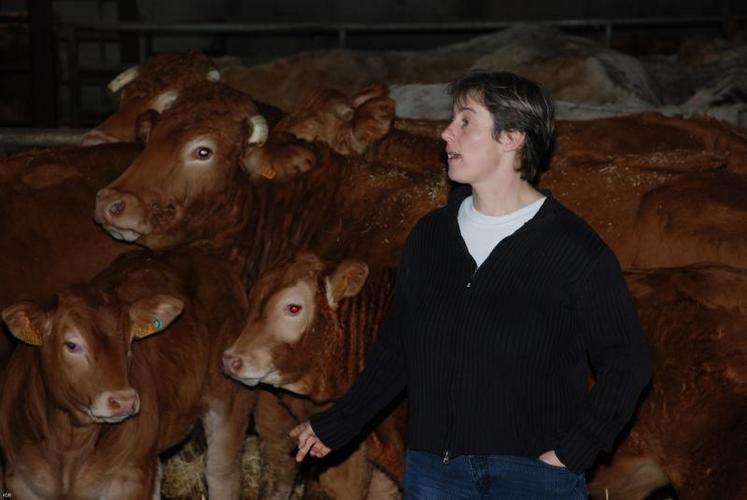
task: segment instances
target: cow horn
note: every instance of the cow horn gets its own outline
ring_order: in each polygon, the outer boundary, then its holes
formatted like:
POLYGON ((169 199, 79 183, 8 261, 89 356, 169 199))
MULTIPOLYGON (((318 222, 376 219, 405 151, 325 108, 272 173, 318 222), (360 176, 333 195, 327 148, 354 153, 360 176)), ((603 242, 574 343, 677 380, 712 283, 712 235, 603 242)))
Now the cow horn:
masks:
POLYGON ((260 146, 264 145, 268 137, 268 125, 266 119, 261 115, 257 114, 252 116, 248 119, 252 127, 252 132, 247 142, 249 144, 257 144, 260 146))
POLYGON ((220 73, 218 69, 212 69, 207 73, 206 77, 208 81, 212 82, 216 82, 220 81, 220 73))
POLYGON ((355 112, 353 108, 349 105, 342 103, 338 103, 334 109, 334 113, 336 116, 344 121, 350 121, 353 117, 355 112))
POLYGON ((139 76, 139 66, 134 66, 125 70, 115 77, 107 86, 107 88, 111 93, 115 93, 134 80, 139 76))

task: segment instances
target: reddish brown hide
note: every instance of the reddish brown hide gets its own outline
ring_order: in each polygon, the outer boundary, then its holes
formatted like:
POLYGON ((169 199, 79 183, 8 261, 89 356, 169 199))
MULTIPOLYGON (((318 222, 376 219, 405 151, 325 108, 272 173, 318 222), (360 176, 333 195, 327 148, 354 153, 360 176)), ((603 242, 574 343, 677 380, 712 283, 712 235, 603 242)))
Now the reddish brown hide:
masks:
POLYGON ((599 466, 588 489, 594 498, 604 499, 606 488, 611 499, 642 499, 655 488, 671 481, 680 499, 747 498, 747 486, 744 481, 747 465, 744 449, 747 445, 747 342, 744 332, 747 325, 747 271, 723 266, 706 265, 626 273, 626 279, 638 306, 639 315, 648 337, 655 368, 652 388, 643 402, 629 432, 607 465, 599 466))
MULTIPOLYGON (((81 148, 54 149, 21 154, 3 161, 0 167, 0 285, 0 309, 17 300, 46 300, 61 288, 92 277, 107 266, 119 254, 133 247, 116 242, 101 232, 92 219, 91 210, 96 192, 119 175, 140 152, 140 148, 132 143, 81 148)), ((12 346, 4 327, 0 333, 0 360, 7 360, 12 346)))
POLYGON ((157 454, 183 440, 198 419, 202 419, 208 442, 206 477, 211 496, 238 499, 240 480, 238 456, 255 395, 225 378, 220 371, 221 352, 234 340, 245 314, 246 298, 241 285, 222 263, 196 254, 156 254, 135 251, 119 258, 113 265, 86 284, 62 291, 53 307, 45 308, 25 301, 4 309, 2 315, 11 330, 23 343, 16 348, 9 364, 0 403, 0 441, 6 460, 6 488, 18 498, 152 498, 160 491, 157 454))
MULTIPOLYGON (((334 265, 324 262, 315 254, 303 253, 263 274, 251 291, 248 321, 241 335, 223 357, 224 369, 233 377, 250 386, 262 382, 305 397, 302 419, 325 408, 348 389, 363 368, 366 355, 390 306, 393 284, 393 271, 384 270, 367 279, 369 268, 359 260, 345 260, 334 265)), ((405 416, 403 404, 385 416, 355 451, 351 450, 343 461, 324 471, 320 477, 320 488, 333 498, 397 498, 403 481, 405 416)))

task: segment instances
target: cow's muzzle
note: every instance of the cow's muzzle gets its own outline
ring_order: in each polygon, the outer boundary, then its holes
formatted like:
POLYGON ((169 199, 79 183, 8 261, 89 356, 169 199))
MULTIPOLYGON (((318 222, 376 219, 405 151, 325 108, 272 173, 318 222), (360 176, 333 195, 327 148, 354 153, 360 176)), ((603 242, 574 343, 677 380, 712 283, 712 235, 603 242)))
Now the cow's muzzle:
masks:
POLYGON ((135 196, 112 189, 104 188, 97 193, 94 219, 99 224, 115 239, 132 242, 149 232, 142 205, 135 196))

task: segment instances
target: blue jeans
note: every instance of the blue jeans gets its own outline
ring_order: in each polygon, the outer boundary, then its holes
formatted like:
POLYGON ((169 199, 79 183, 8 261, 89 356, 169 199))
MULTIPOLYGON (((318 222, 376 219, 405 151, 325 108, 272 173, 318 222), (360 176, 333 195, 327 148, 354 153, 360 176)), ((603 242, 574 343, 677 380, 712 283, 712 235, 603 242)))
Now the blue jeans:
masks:
POLYGON ((588 496, 584 474, 577 474, 563 467, 554 466, 533 458, 504 455, 491 455, 487 456, 473 455, 458 456, 450 459, 448 464, 444 464, 441 457, 432 453, 407 449, 404 491, 406 500, 496 499, 501 500, 528 499, 547 499, 586 500, 588 496))

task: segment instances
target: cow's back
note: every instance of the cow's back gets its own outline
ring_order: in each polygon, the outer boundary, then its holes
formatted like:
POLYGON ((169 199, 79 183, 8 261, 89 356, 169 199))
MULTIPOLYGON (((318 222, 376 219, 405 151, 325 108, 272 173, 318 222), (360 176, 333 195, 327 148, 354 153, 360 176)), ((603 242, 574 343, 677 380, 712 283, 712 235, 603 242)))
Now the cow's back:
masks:
MULTIPOLYGON (((109 238, 93 221, 91 214, 97 190, 114 180, 131 162, 140 151, 140 147, 133 144, 114 144, 89 148, 75 148, 27 153, 3 161, 0 167, 2 178, 0 185, 0 302, 0 309, 19 300, 47 299, 60 289, 71 284, 89 279, 109 264, 115 256, 132 248, 109 238)), ((0 360, 7 360, 12 350, 12 342, 4 328, 0 333, 0 360)))

